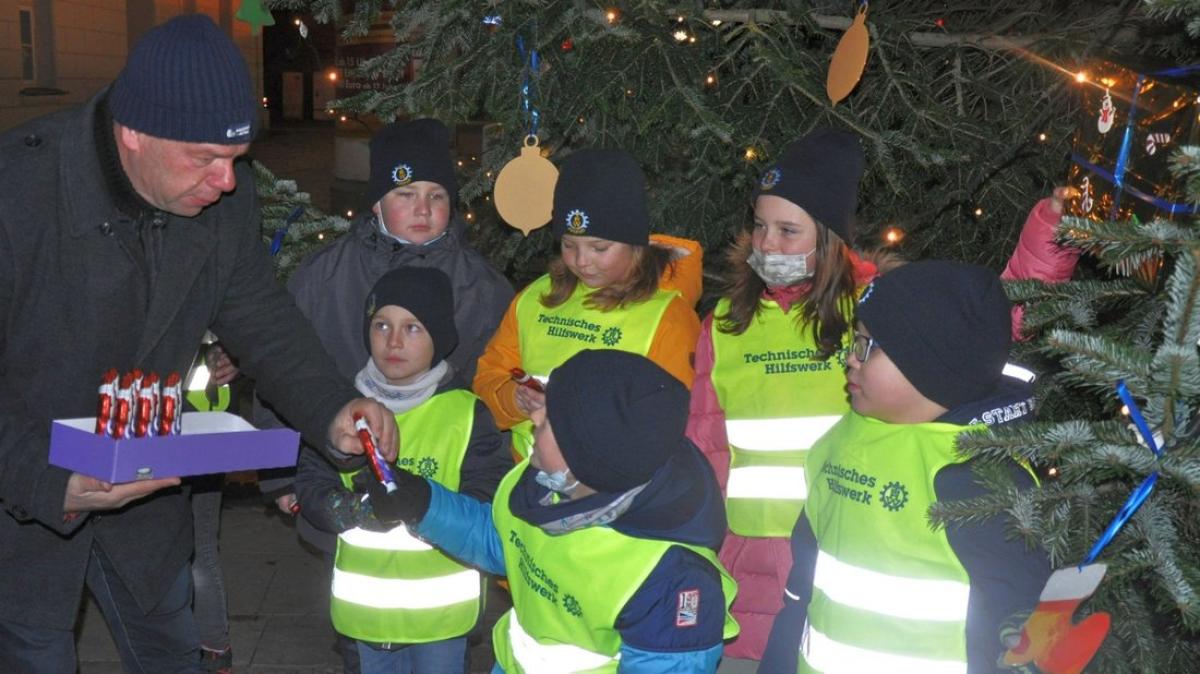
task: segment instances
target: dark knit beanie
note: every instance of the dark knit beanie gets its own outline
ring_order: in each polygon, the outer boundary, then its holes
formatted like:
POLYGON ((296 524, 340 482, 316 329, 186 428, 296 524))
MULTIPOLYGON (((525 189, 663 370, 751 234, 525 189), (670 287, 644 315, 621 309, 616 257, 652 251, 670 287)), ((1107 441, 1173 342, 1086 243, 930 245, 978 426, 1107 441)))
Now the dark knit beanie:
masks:
POLYGON ((440 121, 428 118, 389 124, 378 131, 370 140, 370 174, 365 195, 368 207, 372 206, 391 190, 414 182, 425 181, 440 184, 449 194, 451 207, 457 203, 458 183, 451 154, 449 130, 440 121))
POLYGON ((864 156, 858 137, 849 132, 821 127, 787 146, 778 161, 763 174, 753 194, 754 199, 761 195, 779 196, 801 207, 815 220, 834 232, 849 245, 853 245, 854 231, 854 217, 856 212, 859 183, 864 170, 864 156))
POLYGON ((1010 304, 995 273, 983 267, 948 261, 931 260, 906 264, 878 278, 867 287, 860 298, 856 315, 890 359, 922 395, 948 409, 987 397, 1000 382, 1011 344, 1010 304))
POLYGON ((643 356, 616 350, 583 350, 551 372, 547 388, 547 415, 563 457, 574 476, 585 485, 602 492, 621 492, 647 482, 682 447, 689 406, 689 395, 686 387, 659 366, 643 356))
POLYGON ((400 267, 385 273, 375 284, 366 299, 363 328, 364 343, 370 353, 370 330, 371 320, 376 312, 384 306, 393 305, 406 309, 420 321, 430 335, 434 345, 433 365, 447 357, 458 344, 459 337, 454 320, 454 299, 452 285, 447 275, 438 269, 418 267, 400 267))
POLYGON ((645 176, 633 157, 625 151, 612 149, 583 149, 569 156, 562 164, 554 190, 552 224, 553 235, 558 240, 565 234, 595 237, 607 240, 642 246, 649 244, 650 220, 647 205, 645 176))
POLYGON ((249 143, 257 131, 258 107, 248 67, 237 47, 206 15, 184 14, 151 29, 134 45, 124 68, 113 83, 109 96, 109 105, 113 119, 124 126, 155 137, 183 142, 234 145, 249 143))

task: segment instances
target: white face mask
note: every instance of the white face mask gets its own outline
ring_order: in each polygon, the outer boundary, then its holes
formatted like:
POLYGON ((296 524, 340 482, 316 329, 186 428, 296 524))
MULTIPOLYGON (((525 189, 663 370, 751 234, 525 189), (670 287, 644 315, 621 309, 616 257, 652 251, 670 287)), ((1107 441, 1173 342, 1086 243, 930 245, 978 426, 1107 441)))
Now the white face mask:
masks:
POLYGON ((814 270, 809 267, 808 261, 815 252, 815 247, 807 253, 791 255, 783 254, 765 254, 756 249, 752 251, 747 261, 749 265, 769 287, 788 286, 813 276, 814 270))
POLYGON ((540 485, 548 489, 568 496, 579 484, 578 480, 570 482, 570 469, 566 469, 552 473, 547 473, 539 469, 535 476, 535 481, 540 485))

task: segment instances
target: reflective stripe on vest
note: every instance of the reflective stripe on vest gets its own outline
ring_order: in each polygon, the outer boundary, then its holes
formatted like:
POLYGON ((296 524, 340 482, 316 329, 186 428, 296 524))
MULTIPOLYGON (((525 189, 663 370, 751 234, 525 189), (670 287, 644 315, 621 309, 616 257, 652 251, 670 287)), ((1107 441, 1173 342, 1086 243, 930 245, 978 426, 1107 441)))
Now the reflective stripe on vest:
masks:
POLYGON ((758 451, 789 451, 799 447, 808 448, 841 418, 841 414, 834 415, 803 417, 754 419, 726 419, 726 430, 729 443, 742 449, 758 451))
POLYGON ((676 542, 630 536, 606 526, 589 526, 555 536, 513 514, 508 505, 513 491, 531 464, 526 459, 501 480, 492 505, 493 522, 501 540, 514 607, 496 623, 492 635, 497 664, 508 674, 539 671, 566 672, 617 672, 617 658, 622 642, 616 623, 623 609, 672 547, 684 547, 708 561, 720 573, 723 597, 697 597, 697 601, 722 601, 725 614, 724 638, 736 636, 737 626, 727 610, 736 593, 736 585, 711 549, 676 542))
POLYGON ((813 581, 814 588, 819 590, 836 603, 866 611, 914 620, 945 621, 961 621, 966 614, 970 585, 955 580, 921 579, 887 574, 848 564, 822 550, 817 555, 813 581))
POLYGON ((424 551, 433 549, 432 546, 409 533, 406 527, 399 527, 387 532, 371 531, 356 527, 342 533, 338 536, 349 545, 359 548, 394 551, 424 551))
POLYGON ((901 655, 863 649, 835 641, 808 625, 801 647, 801 672, 819 672, 826 674, 852 674, 875 673, 900 674, 966 674, 967 668, 965 660, 939 660, 901 655))
POLYGON ((981 427, 941 423, 891 424, 850 412, 812 447, 806 468, 810 489, 804 511, 819 547, 799 667, 800 672, 964 672, 966 668, 966 620, 970 581, 943 530, 930 530, 926 514, 936 499, 934 479, 939 470, 961 461, 955 447, 959 434, 981 427))
POLYGON ((550 276, 544 275, 530 284, 517 298, 516 313, 522 369, 544 382, 552 370, 580 351, 588 349, 614 349, 645 355, 649 350, 663 315, 678 293, 659 289, 648 299, 616 309, 605 311, 589 307, 584 303, 592 291, 581 283, 577 284, 575 291, 564 303, 552 308, 545 307, 539 299, 551 289, 550 276))
MULTIPOLYGON (((413 536, 403 525, 383 533, 356 528, 339 534, 330 602, 331 617, 336 631, 354 639, 377 643, 424 643, 462 636, 474 626, 482 609, 481 575, 413 536)), ((469 391, 457 389, 437 394, 420 405, 395 417, 400 436, 406 439, 400 444, 397 466, 438 482, 450 490, 459 489, 460 471, 474 425, 474 412, 478 399, 469 391)), ((341 473, 341 481, 348 490, 353 488, 353 473, 341 473)))
POLYGON ((335 568, 332 585, 332 596, 358 605, 381 609, 426 609, 446 607, 460 603, 478 601, 481 581, 479 572, 469 569, 445 576, 418 579, 380 578, 350 572, 335 568))
POLYGON ((725 418, 730 454, 730 469, 726 490, 728 526, 737 535, 753 537, 789 537, 808 493, 803 473, 807 451, 849 408, 844 391, 844 350, 822 361, 810 330, 797 331, 794 312, 784 313, 774 301, 765 300, 747 330, 738 335, 721 332, 719 316, 728 314, 730 301, 722 299, 714 310, 712 383, 725 418))
POLYGON ((611 657, 569 644, 542 644, 526 632, 522 627, 515 612, 510 611, 508 615, 508 635, 513 654, 525 674, 559 674, 581 670, 599 669, 611 664, 615 664, 619 659, 619 653, 611 657))

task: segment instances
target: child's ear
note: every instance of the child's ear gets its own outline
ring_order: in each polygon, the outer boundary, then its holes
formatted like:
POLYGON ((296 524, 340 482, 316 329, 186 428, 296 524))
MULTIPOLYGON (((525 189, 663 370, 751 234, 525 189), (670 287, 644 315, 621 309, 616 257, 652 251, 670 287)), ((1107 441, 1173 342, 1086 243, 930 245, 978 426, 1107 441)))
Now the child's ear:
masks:
POLYGON ((379 203, 378 201, 371 207, 371 211, 377 216, 381 215, 380 201, 379 203))

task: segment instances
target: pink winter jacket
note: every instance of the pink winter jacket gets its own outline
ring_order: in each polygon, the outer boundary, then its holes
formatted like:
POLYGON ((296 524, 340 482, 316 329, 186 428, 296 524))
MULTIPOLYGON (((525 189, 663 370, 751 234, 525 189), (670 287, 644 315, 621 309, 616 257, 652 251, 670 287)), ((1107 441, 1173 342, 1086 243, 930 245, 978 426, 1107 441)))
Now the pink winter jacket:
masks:
MULTIPOLYGON (((789 538, 745 538, 728 531, 718 556, 740 586, 731 611, 741 627, 740 635, 725 646, 724 655, 733 658, 760 660, 775 616, 781 608, 785 584, 792 565, 789 538)), ((686 434, 704 453, 713 467, 723 493, 728 479, 730 456, 725 428, 725 415, 719 404, 711 378, 713 366, 712 329, 713 318, 711 312, 703 321, 695 356, 695 377, 691 393, 690 414, 686 434)), ((1078 251, 1061 248, 1054 243, 1054 229, 1060 218, 1051 208, 1049 198, 1037 203, 1028 216, 1018 243, 1002 277, 1006 279, 1037 279, 1049 282, 1069 280, 1079 256, 1078 251)), ((866 284, 874 274, 873 264, 858 262, 855 273, 866 284)), ((1014 338, 1020 332, 1021 307, 1015 307, 1013 317, 1014 338)), ((782 300, 804 301, 802 296, 772 298, 782 300)))
MULTIPOLYGON (((1081 249, 1060 246, 1055 243, 1055 229, 1062 216, 1051 208, 1051 199, 1047 198, 1038 202, 1028 216, 1013 254, 1001 276, 1002 280, 1034 279, 1049 283, 1061 283, 1070 279, 1081 254, 1081 249)), ((1023 306, 1013 305, 1012 335, 1014 340, 1024 340, 1022 333, 1023 306)))

